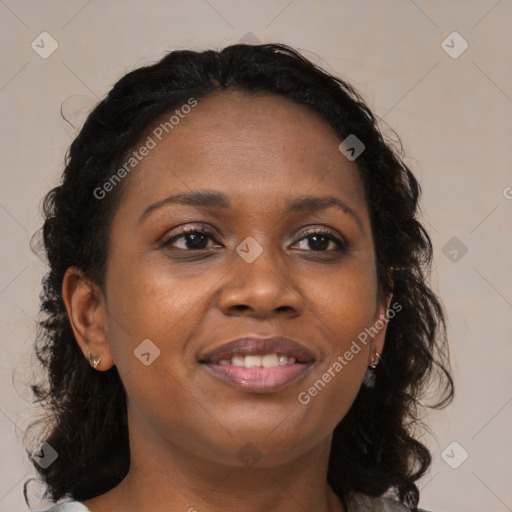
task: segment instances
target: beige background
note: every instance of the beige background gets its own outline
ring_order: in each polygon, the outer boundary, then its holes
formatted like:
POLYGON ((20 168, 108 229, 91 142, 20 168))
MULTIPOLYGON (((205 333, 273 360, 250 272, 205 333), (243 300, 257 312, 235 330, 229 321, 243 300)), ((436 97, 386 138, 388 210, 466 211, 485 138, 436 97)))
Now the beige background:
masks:
MULTIPOLYGON (((238 41, 248 33, 263 42, 281 41, 304 50, 308 56, 355 85, 380 117, 401 136, 409 163, 423 184, 423 207, 435 248, 433 282, 445 304, 450 321, 449 334, 457 394, 450 409, 427 416, 434 435, 425 438, 435 458, 430 472, 421 482, 423 507, 434 511, 487 512, 512 512, 512 394, 510 332, 512 325, 512 288, 510 224, 512 217, 511 129, 512 111, 512 75, 510 65, 512 6, 511 0, 441 0, 347 1, 269 0, 113 1, 32 1, 0 0, 0 42, 3 60, 0 71, 1 145, 0 232, 1 236, 0 269, 0 389, 0 511, 25 511, 21 484, 33 473, 18 440, 33 413, 26 384, 34 361, 30 357, 43 265, 28 249, 29 238, 40 226, 39 206, 43 194, 54 185, 63 167, 64 152, 76 132, 61 119, 60 106, 75 125, 80 119, 79 111, 102 97, 122 74, 175 48, 218 48, 238 41), (33 40, 42 47, 40 32, 46 31, 59 43, 56 51, 45 60, 30 47, 33 40), (462 50, 465 39, 470 47, 455 59, 448 54, 462 50), (465 452, 470 455, 461 465, 465 452)), ((49 38, 44 41, 45 52, 50 48, 49 38)))

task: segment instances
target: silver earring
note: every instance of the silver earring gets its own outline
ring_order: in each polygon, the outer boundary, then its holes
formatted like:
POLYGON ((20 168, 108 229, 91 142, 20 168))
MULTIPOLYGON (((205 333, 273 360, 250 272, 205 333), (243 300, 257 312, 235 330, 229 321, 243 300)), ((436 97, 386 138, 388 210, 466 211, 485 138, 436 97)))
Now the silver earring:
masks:
POLYGON ((92 353, 89 350, 88 355, 90 363, 94 366, 93 367, 96 369, 101 359, 101 357, 98 357, 97 359, 93 357, 92 353))

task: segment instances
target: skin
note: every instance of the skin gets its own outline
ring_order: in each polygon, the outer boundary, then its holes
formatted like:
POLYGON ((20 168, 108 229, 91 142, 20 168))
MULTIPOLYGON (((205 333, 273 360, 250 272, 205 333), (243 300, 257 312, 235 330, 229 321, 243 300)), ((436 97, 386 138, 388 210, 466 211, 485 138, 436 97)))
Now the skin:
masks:
POLYGON ((230 90, 200 99, 197 106, 145 157, 126 182, 119 207, 113 217, 104 290, 87 280, 76 268, 67 269, 62 291, 76 338, 84 354, 102 358, 96 369, 103 372, 116 365, 126 388, 132 464, 128 476, 113 489, 84 503, 93 512, 156 510, 210 511, 345 511, 344 506, 325 481, 333 429, 349 410, 375 352, 383 353, 385 325, 308 404, 301 404, 296 396, 311 387, 351 345, 361 331, 373 325, 388 309, 391 296, 381 296, 377 282, 371 225, 358 168, 338 151, 340 140, 328 124, 307 108, 272 95, 251 95, 230 90), (316 361, 302 379, 275 393, 250 393, 236 389, 214 376, 198 362, 199 354, 246 334, 286 336, 308 346, 316 361), (224 192, 232 202, 228 208, 208 208, 173 203, 157 208, 140 222, 145 208, 175 193, 205 190, 224 192), (333 196, 343 201, 356 215, 332 207, 318 211, 286 212, 286 201, 304 195, 333 196), (187 236, 163 246, 184 225, 212 231, 214 240, 206 238, 199 252, 187 236), (249 235, 259 243, 264 252, 250 264, 238 255, 235 248, 249 235), (160 349, 160 356, 146 367, 133 353, 144 339, 149 339, 160 349), (346 241, 349 249, 342 251, 328 238, 320 249, 310 235, 323 228, 346 241), (249 442, 261 457, 255 464, 247 464, 236 455, 249 442))

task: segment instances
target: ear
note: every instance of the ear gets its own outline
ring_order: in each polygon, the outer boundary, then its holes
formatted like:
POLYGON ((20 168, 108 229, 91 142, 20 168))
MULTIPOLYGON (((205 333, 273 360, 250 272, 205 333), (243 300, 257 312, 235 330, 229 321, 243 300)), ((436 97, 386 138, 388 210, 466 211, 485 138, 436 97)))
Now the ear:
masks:
MULTIPOLYGON (((391 266, 388 270, 388 277, 389 289, 392 291, 385 292, 379 285, 379 290, 377 300, 377 306, 373 321, 372 327, 375 334, 372 338, 370 345, 369 358, 369 364, 371 364, 373 358, 373 364, 377 364, 379 360, 375 358, 375 353, 382 354, 384 347, 385 336, 389 320, 396 313, 393 311, 393 315, 389 314, 391 301, 393 296, 393 269, 391 266)), ((400 307, 398 311, 402 308, 400 307)))
POLYGON ((100 371, 105 371, 114 366, 114 362, 108 340, 108 324, 104 296, 99 287, 84 275, 83 271, 75 267, 69 267, 65 273, 62 288, 62 295, 75 338, 89 363, 89 351, 95 360, 101 359, 95 368, 100 371))

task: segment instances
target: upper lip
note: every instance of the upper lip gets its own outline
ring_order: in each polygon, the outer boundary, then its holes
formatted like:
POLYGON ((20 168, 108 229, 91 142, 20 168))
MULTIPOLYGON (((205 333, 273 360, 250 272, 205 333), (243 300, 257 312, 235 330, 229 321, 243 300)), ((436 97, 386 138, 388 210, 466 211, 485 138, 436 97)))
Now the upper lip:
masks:
POLYGON ((296 341, 285 337, 268 337, 264 338, 251 335, 233 340, 226 343, 203 354, 200 358, 200 362, 215 363, 223 359, 230 359, 236 355, 242 356, 251 355, 262 355, 272 353, 294 357, 298 363, 307 363, 315 360, 310 349, 296 341))

